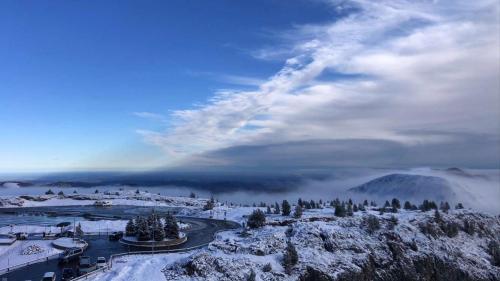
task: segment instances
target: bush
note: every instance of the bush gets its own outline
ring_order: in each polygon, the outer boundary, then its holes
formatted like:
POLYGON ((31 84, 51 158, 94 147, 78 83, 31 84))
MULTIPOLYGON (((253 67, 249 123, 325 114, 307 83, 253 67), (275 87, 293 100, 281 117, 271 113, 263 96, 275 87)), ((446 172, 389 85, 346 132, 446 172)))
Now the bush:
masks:
POLYGON ((189 196, 191 198, 196 198, 196 194, 193 192, 191 192, 189 196))
POLYGON ((267 263, 262 269, 263 272, 270 272, 272 271, 272 267, 270 263, 267 263))
POLYGON ((463 231, 472 236, 475 232, 475 225, 474 221, 467 219, 466 220, 465 218, 464 223, 463 231))
POLYGON ((367 232, 371 234, 375 232, 376 230, 380 229, 380 223, 378 217, 377 217, 374 215, 368 215, 365 219, 365 224, 367 232))
POLYGON ((391 206, 395 209, 400 209, 401 207, 400 201, 396 198, 393 198, 391 204, 391 206))
POLYGON ((457 223, 453 222, 446 222, 448 223, 443 223, 441 224, 441 228, 446 235, 451 238, 457 236, 458 234, 459 228, 457 223))
POLYGON ((63 191, 59 191, 58 194, 60 196, 64 196, 64 192, 63 191))
POLYGON ((297 219, 301 217, 303 213, 302 208, 300 205, 296 205, 293 215, 295 219, 296 217, 297 219))
POLYGON ((256 279, 256 274, 254 270, 252 269, 251 269, 249 274, 246 279, 248 281, 255 281, 256 279))
POLYGON ((388 222, 388 228, 389 230, 393 230, 398 223, 398 218, 394 216, 391 216, 388 222))
POLYGON ((492 257, 492 261, 491 263, 495 266, 500 266, 500 246, 498 242, 493 240, 488 243, 488 252, 491 256, 492 257))
POLYGON ((255 209, 249 217, 247 221, 247 225, 251 228, 259 228, 263 226, 264 226, 266 220, 264 212, 259 209, 255 209))
POLYGON ((292 272, 293 267, 298 263, 298 255, 296 249, 293 244, 289 241, 288 240, 284 255, 283 256, 283 265, 285 269, 286 273, 290 275, 292 272))
POLYGON ((47 195, 54 195, 54 192, 50 189, 44 193, 47 195))

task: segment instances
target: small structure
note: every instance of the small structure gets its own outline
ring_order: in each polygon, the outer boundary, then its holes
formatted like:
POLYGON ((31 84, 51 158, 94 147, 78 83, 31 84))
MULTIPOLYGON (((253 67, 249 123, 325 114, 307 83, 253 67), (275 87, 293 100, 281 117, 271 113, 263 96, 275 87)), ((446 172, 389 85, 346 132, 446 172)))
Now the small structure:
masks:
POLYGON ((103 207, 112 206, 112 202, 108 200, 97 200, 94 202, 94 206, 98 206, 103 207))
POLYGON ((15 235, 0 235, 0 245, 12 245, 17 239, 15 235))

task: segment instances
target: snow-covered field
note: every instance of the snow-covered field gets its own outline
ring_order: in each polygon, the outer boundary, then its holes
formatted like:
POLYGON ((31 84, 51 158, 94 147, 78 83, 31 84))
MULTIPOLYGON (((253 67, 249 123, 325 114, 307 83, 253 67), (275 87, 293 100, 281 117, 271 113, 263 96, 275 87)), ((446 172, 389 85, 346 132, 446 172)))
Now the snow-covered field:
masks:
POLYGON ((186 197, 174 197, 155 194, 142 191, 138 193, 134 191, 129 190, 127 191, 114 191, 107 194, 102 193, 94 194, 77 194, 55 195, 40 195, 0 196, 0 207, 32 207, 55 206, 71 206, 94 205, 96 201, 103 200, 109 201, 113 205, 149 206, 165 206, 170 207, 197 208, 201 208, 206 203, 207 199, 192 198, 186 197))
POLYGON ((9 246, 0 246, 0 272, 5 269, 11 267, 26 263, 31 262, 53 256, 58 254, 62 252, 62 250, 55 249, 51 244, 53 242, 49 240, 25 241, 16 241, 13 245, 9 246))
POLYGON ((181 260, 193 254, 194 253, 181 253, 161 254, 152 256, 150 255, 136 255, 120 257, 114 260, 112 269, 111 269, 106 272, 95 275, 91 280, 98 281, 107 281, 111 280, 116 281, 142 281, 146 280, 148 281, 165 280, 165 277, 161 269, 168 265, 181 260))

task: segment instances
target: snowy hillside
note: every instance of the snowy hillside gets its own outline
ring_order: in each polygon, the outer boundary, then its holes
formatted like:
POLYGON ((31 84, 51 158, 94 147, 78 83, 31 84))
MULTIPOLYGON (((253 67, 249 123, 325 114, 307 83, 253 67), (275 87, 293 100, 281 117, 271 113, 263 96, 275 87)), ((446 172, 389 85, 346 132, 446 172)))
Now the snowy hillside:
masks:
POLYGON ((353 188, 349 189, 349 191, 377 197, 385 199, 396 197, 403 200, 412 200, 421 201, 425 199, 429 199, 439 201, 456 201, 456 195, 448 181, 443 178, 435 176, 429 176, 406 174, 392 174, 380 177, 353 188))
POLYGON ((266 215, 266 227, 245 232, 237 231, 227 231, 218 234, 215 241, 205 250, 195 252, 190 256, 175 263, 169 263, 163 270, 167 280, 251 280, 254 272, 256 280, 469 280, 500 280, 499 261, 493 258, 495 251, 498 259, 500 236, 500 222, 498 218, 466 210, 455 210, 436 218, 433 211, 426 212, 401 210, 397 213, 387 213, 380 215, 378 211, 355 212, 353 217, 334 217, 331 208, 306 211, 301 219, 295 219, 278 215, 266 215), (287 240, 297 249, 298 261, 287 274, 283 262, 287 240), (369 221, 375 217, 379 227, 372 226, 369 221))

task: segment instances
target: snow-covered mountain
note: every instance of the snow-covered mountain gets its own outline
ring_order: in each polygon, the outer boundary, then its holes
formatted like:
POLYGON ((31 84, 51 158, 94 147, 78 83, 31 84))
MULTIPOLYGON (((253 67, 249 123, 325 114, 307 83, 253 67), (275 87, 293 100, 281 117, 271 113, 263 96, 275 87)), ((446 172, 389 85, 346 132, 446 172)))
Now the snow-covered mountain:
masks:
POLYGON ((457 197, 455 192, 450 182, 444 178, 436 176, 429 176, 410 174, 401 174, 397 173, 376 178, 361 185, 349 189, 350 192, 369 195, 370 197, 374 196, 383 199, 389 199, 395 197, 404 200, 411 200, 419 202, 425 199, 429 199, 439 201, 456 201, 457 197))

